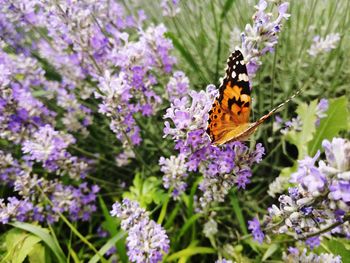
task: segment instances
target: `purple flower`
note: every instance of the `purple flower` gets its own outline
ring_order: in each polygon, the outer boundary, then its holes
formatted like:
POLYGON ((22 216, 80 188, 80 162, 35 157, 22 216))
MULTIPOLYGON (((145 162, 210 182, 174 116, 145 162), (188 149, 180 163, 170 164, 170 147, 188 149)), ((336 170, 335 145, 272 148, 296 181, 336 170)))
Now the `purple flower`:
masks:
POLYGON ((161 157, 159 161, 159 165, 162 166, 160 170, 164 173, 163 180, 163 184, 166 189, 172 188, 173 190, 172 195, 174 199, 178 198, 181 193, 185 191, 187 184, 183 181, 188 177, 187 171, 187 167, 185 161, 185 155, 181 154, 177 156, 171 156, 168 158, 161 157))
POLYGON ((266 12, 268 4, 265 0, 260 0, 258 4, 255 8, 257 9, 256 13, 253 16, 253 26, 249 24, 246 25, 245 30, 241 35, 241 49, 245 59, 247 62, 247 68, 248 74, 251 78, 255 75, 257 70, 261 64, 260 57, 266 53, 274 51, 274 47, 278 42, 278 34, 281 28, 283 19, 288 19, 289 15, 287 11, 289 4, 288 2, 284 2, 280 3, 278 7, 278 11, 279 15, 274 21, 272 18, 272 14, 266 12))
POLYGON ((181 97, 188 92, 189 86, 189 80, 186 76, 182 71, 176 71, 170 79, 166 87, 167 92, 169 97, 169 99, 172 103, 176 98, 180 98, 181 97))
POLYGON ((316 121, 316 126, 319 126, 320 122, 320 119, 324 118, 328 115, 324 113, 328 110, 328 108, 329 104, 327 99, 321 99, 317 106, 316 111, 317 120, 316 121))
POLYGON ((161 2, 161 6, 163 14, 163 16, 167 16, 172 17, 176 16, 181 10, 179 6, 180 0, 162 0, 161 2))
POLYGON ((254 239, 261 244, 263 241, 265 236, 260 227, 260 223, 258 219, 256 218, 254 218, 250 221, 248 221, 248 228, 251 232, 253 236, 254 239))
MULTIPOLYGON (((295 183, 294 187, 289 189, 289 195, 281 195, 278 200, 279 206, 274 205, 268 210, 269 214, 265 219, 265 224, 272 229, 271 231, 276 234, 285 233, 300 235, 312 234, 322 229, 329 227, 338 222, 343 222, 343 217, 348 213, 349 209, 350 195, 350 178, 349 173, 350 165, 349 161, 350 153, 350 144, 348 140, 340 138, 333 138, 332 141, 324 140, 322 144, 325 151, 326 158, 316 163, 320 156, 319 150, 313 158, 307 156, 304 160, 300 160, 298 169, 296 173, 291 174, 291 182, 295 183), (273 222, 280 221, 284 222, 277 227, 273 226, 273 222)), ((349 232, 348 228, 344 226, 338 227, 327 233, 331 235, 337 233, 348 236, 349 232)), ((307 244, 312 248, 318 245, 320 241, 319 237, 308 239, 307 244)))
POLYGON ((296 248, 291 247, 288 249, 288 253, 284 252, 282 258, 284 262, 317 262, 322 263, 320 262, 335 263, 340 263, 342 262, 341 257, 336 255, 324 253, 316 254, 309 252, 307 255, 307 249, 305 248, 301 251, 300 251, 296 248))
POLYGON ((22 149, 24 153, 28 153, 31 160, 42 161, 45 165, 49 165, 50 162, 55 161, 65 156, 65 151, 69 144, 71 144, 75 142, 74 138, 70 135, 61 134, 53 129, 50 125, 45 125, 44 127, 40 127, 38 131, 33 135, 33 139, 28 141, 24 142, 22 149))
POLYGON ((308 247, 312 250, 316 247, 318 247, 320 244, 320 238, 319 236, 315 236, 315 237, 308 238, 305 242, 308 247))
POLYGON ((291 182, 297 182, 299 183, 309 191, 312 192, 318 191, 319 192, 323 191, 325 187, 327 181, 325 175, 323 175, 319 169, 314 165, 316 161, 319 157, 320 156, 320 152, 319 150, 313 158, 307 156, 304 160, 298 161, 299 163, 299 168, 297 172, 291 175, 291 182))
POLYGON ((339 180, 340 181, 336 181, 329 187, 330 193, 329 195, 330 199, 337 200, 342 200, 345 202, 350 202, 350 183, 349 181, 339 180))
POLYGON ((148 213, 144 209, 140 208, 138 203, 127 199, 123 199, 122 203, 116 202, 113 206, 111 213, 112 216, 116 216, 122 220, 121 225, 122 229, 127 231, 128 233, 127 241, 128 255, 130 261, 139 263, 146 262, 160 262, 163 257, 163 253, 167 253, 169 249, 169 240, 164 229, 154 221, 149 219, 148 213))
POLYGON ((336 46, 340 39, 340 37, 339 33, 335 33, 334 35, 333 33, 328 35, 324 38, 319 37, 321 36, 316 36, 313 38, 313 42, 308 51, 309 55, 314 57, 321 53, 325 53, 331 51, 331 50, 336 48, 336 46))

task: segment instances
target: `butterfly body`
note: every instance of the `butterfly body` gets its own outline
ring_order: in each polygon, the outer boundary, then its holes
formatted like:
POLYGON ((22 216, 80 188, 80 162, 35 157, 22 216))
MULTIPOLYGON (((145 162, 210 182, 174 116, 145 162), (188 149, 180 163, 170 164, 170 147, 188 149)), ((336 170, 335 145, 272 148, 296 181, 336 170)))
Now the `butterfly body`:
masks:
POLYGON ((242 53, 236 49, 229 58, 227 62, 226 74, 219 88, 219 95, 215 100, 209 113, 207 132, 213 145, 220 145, 234 141, 246 141, 263 122, 297 95, 301 91, 299 90, 292 96, 255 122, 251 123, 249 121, 251 106, 251 93, 247 71, 244 59, 242 53))

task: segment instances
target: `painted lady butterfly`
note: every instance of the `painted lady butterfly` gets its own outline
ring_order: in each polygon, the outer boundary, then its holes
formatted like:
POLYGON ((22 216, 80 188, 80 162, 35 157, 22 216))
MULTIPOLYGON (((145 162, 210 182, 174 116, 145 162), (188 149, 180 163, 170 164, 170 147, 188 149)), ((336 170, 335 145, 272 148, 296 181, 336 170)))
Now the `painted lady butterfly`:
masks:
POLYGON ((249 121, 251 106, 251 92, 249 84, 249 79, 244 59, 242 53, 237 49, 229 56, 227 63, 226 74, 219 88, 219 95, 215 100, 209 113, 209 116, 207 132, 210 137, 212 144, 217 145, 221 145, 233 141, 246 141, 262 123, 273 114, 296 96, 300 91, 298 91, 288 99, 255 122, 251 123, 249 121))

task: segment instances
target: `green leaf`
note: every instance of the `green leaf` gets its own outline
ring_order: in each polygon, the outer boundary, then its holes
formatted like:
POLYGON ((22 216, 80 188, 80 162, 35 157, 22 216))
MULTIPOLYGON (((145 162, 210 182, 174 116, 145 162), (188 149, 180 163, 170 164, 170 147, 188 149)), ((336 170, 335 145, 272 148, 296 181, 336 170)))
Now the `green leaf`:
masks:
POLYGON ((346 249, 347 248, 343 244, 349 241, 338 239, 340 240, 334 239, 330 239, 332 240, 326 240, 322 242, 322 243, 326 245, 329 250, 335 255, 340 255, 344 263, 345 262, 349 262, 350 256, 350 250, 346 249))
MULTIPOLYGON (((104 221, 103 227, 109 232, 111 236, 114 236, 118 234, 117 228, 118 224, 116 218, 115 218, 111 216, 107 207, 104 201, 100 195, 99 197, 99 201, 103 214, 105 218, 105 223, 104 221)), ((123 239, 120 239, 116 244, 117 251, 121 261, 124 262, 128 262, 128 256, 127 258, 125 243, 123 239)))
POLYGON ((177 203, 174 209, 173 208, 170 214, 167 218, 166 222, 164 226, 165 229, 169 229, 172 225, 173 227, 173 223, 180 209, 180 203, 177 203))
POLYGON ((234 192, 231 196, 231 204, 235 213, 235 215, 239 223, 239 225, 243 234, 245 235, 249 234, 248 233, 245 220, 241 209, 239 203, 239 201, 235 193, 234 192))
POLYGON ((70 247, 69 251, 72 258, 74 262, 75 263, 79 263, 82 261, 80 261, 78 256, 76 252, 71 248, 70 247))
POLYGON ((200 214, 196 214, 192 216, 192 217, 187 220, 186 221, 185 223, 180 230, 179 234, 177 236, 177 240, 178 240, 185 234, 189 227, 197 221, 202 215, 200 214))
POLYGON ((342 130, 346 130, 347 128, 349 117, 349 113, 347 107, 347 100, 345 96, 335 99, 329 101, 329 107, 326 113, 327 115, 325 118, 321 119, 320 124, 316 131, 315 135, 312 141, 308 145, 309 151, 309 155, 312 156, 316 155, 317 150, 321 148, 322 141, 325 139, 329 140, 336 136, 342 130))
POLYGON ((41 238, 44 243, 48 246, 55 255, 58 261, 58 262, 63 263, 67 262, 67 260, 63 251, 61 248, 51 235, 50 235, 48 230, 39 226, 33 225, 28 223, 20 222, 14 222, 9 224, 15 227, 29 232, 41 238))
POLYGON ((125 192, 123 195, 124 198, 128 198, 132 200, 135 200, 139 202, 141 207, 145 207, 153 202, 157 204, 161 204, 164 199, 166 195, 163 190, 160 189, 161 183, 160 179, 157 178, 152 176, 147 178, 143 181, 141 180, 141 176, 138 172, 133 180, 133 184, 134 185, 129 188, 129 192, 125 192))
POLYGON ((100 256, 101 254, 103 257, 104 254, 120 240, 124 239, 126 235, 126 233, 125 232, 121 232, 114 236, 105 243, 99 251, 98 251, 100 255, 95 254, 88 262, 89 263, 95 263, 99 261, 100 260, 100 256))
POLYGON ((213 248, 207 247, 190 247, 185 249, 184 249, 175 253, 171 255, 167 258, 167 261, 172 261, 183 257, 187 257, 187 258, 197 254, 212 254, 216 252, 213 248))
POLYGON ((190 65, 198 74, 203 75, 201 69, 196 62, 194 58, 188 50, 188 49, 183 46, 174 34, 170 32, 166 32, 165 35, 166 37, 171 39, 175 48, 179 51, 182 56, 190 65))
POLYGON ((262 258, 262 261, 264 261, 274 254, 278 249, 279 247, 279 245, 275 243, 274 243, 272 244, 271 244, 264 254, 262 258))
POLYGON ((220 16, 222 20, 225 19, 226 16, 228 12, 231 8, 233 4, 236 1, 234 0, 226 0, 226 1, 222 10, 221 16, 220 16))
POLYGON ((117 229, 116 227, 117 223, 117 219, 111 216, 107 207, 104 201, 101 196, 98 196, 99 201, 101 209, 105 219, 104 226, 107 231, 112 235, 118 234, 117 233, 117 229))
POLYGON ((46 257, 45 248, 42 244, 38 243, 39 244, 35 244, 33 248, 29 254, 28 253, 28 258, 30 263, 47 263, 46 257))
POLYGON ((299 105, 296 111, 302 122, 301 131, 297 131, 293 130, 289 131, 285 136, 286 140, 293 144, 297 147, 298 151, 298 159, 303 159, 308 152, 307 149, 308 142, 310 142, 313 138, 313 136, 316 130, 315 123, 317 119, 316 113, 317 101, 318 100, 310 101, 310 104, 303 103, 299 105))
POLYGON ((3 262, 22 263, 27 257, 29 253, 33 250, 34 246, 40 242, 41 240, 40 238, 27 232, 21 231, 18 229, 13 229, 9 231, 8 231, 5 238, 6 247, 6 251, 7 253, 1 262, 3 262))

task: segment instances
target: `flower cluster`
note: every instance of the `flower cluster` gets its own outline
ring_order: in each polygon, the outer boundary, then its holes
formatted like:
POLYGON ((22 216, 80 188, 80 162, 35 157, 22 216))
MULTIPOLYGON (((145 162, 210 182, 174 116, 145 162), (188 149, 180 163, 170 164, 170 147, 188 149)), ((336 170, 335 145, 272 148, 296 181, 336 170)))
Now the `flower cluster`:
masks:
POLYGON ((166 187, 175 187, 177 195, 179 191, 179 180, 174 180, 175 178, 180 179, 186 178, 187 172, 195 172, 199 171, 204 177, 199 187, 203 192, 203 196, 199 199, 202 209, 206 207, 212 202, 223 202, 225 197, 229 191, 235 184, 240 188, 244 188, 250 181, 252 165, 261 161, 264 150, 261 144, 256 144, 256 151, 250 152, 247 146, 239 142, 229 143, 221 148, 211 145, 209 137, 205 132, 207 125, 209 111, 217 92, 214 86, 208 85, 206 92, 202 91, 198 92, 190 91, 188 96, 174 99, 167 111, 164 117, 171 120, 173 124, 172 127, 169 121, 165 121, 164 135, 173 137, 176 143, 175 149, 179 151, 179 157, 172 157, 169 159, 162 158, 160 163, 162 166, 161 170, 165 172, 165 177, 166 187), (181 164, 181 170, 178 165, 168 165, 178 159, 177 164, 181 164), (173 183, 169 184, 169 173, 173 183))
POLYGON ((336 46, 340 39, 340 35, 337 33, 333 34, 330 34, 325 37, 326 38, 321 38, 320 36, 316 36, 313 38, 313 42, 308 51, 309 55, 315 57, 319 54, 321 53, 325 53, 331 51, 331 50, 336 48, 336 46))
POLYGON ((34 160, 43 163, 43 166, 50 171, 56 171, 61 174, 68 173, 71 178, 77 179, 80 177, 85 177, 86 172, 88 165, 84 162, 73 156, 66 150, 69 145, 75 143, 75 139, 71 135, 62 133, 54 130, 51 126, 47 124, 36 131, 31 139, 24 142, 22 148, 23 153, 26 153, 29 160, 34 160))
POLYGON ((17 144, 30 137, 32 133, 36 131, 37 127, 43 125, 43 123, 53 123, 54 112, 50 111, 42 102, 33 96, 31 86, 43 85, 47 83, 44 79, 44 71, 38 65, 34 59, 25 57, 24 55, 12 56, 0 49, 0 115, 0 138, 12 141, 17 144))
MULTIPOLYGON (((58 1, 50 3, 31 1, 25 4, 20 1, 5 1, 1 9, 3 15, 6 20, 25 28, 26 31, 34 31, 33 39, 35 51, 43 58, 47 59, 57 70, 59 82, 52 81, 43 86, 47 91, 47 97, 55 97, 59 106, 68 110, 61 119, 68 131, 81 132, 87 134, 85 127, 91 123, 91 110, 81 104, 74 95, 79 92, 80 99, 87 100, 93 94, 100 100, 99 112, 110 118, 110 127, 122 144, 127 154, 121 153, 123 157, 133 158, 129 151, 133 145, 139 145, 142 140, 140 132, 140 128, 136 122, 135 115, 140 114, 146 117, 155 114, 162 100, 161 96, 156 94, 154 86, 160 85, 158 77, 170 74, 176 61, 170 53, 173 47, 171 41, 164 36, 167 30, 163 24, 146 27, 143 22, 146 18, 145 13, 140 9, 135 16, 129 16, 120 3, 108 1, 83 1, 70 4, 65 1, 58 1), (47 35, 43 35, 37 28, 43 28, 47 29, 47 35)), ((178 12, 178 1, 172 1, 171 8, 174 12, 178 12)), ((119 164, 128 163, 124 161, 119 164)))
POLYGON ((166 87, 166 89, 168 96, 169 101, 173 102, 175 99, 180 98, 184 95, 182 94, 187 94, 189 89, 189 80, 187 76, 181 71, 176 71, 170 79, 166 87))
MULTIPOLYGON (((322 144, 325 152, 326 159, 319 161, 317 167, 316 162, 320 156, 320 151, 312 158, 307 156, 304 160, 299 161, 298 172, 291 174, 291 181, 296 186, 289 188, 288 193, 279 197, 279 206, 273 205, 269 210, 269 215, 265 219, 264 225, 271 226, 273 233, 286 233, 294 236, 297 238, 306 237, 324 229, 332 225, 340 225, 327 234, 335 233, 346 236, 350 235, 349 223, 345 222, 350 210, 349 204, 350 198, 349 192, 350 186, 350 141, 340 138, 333 138, 332 141, 324 140, 322 144)), ((306 243, 311 247, 317 246, 319 242, 318 236, 308 239, 306 243)))
POLYGON ((184 181, 188 175, 187 173, 187 169, 185 161, 185 154, 180 154, 177 156, 171 156, 168 158, 161 157, 159 161, 159 165, 161 166, 161 170, 164 174, 163 179, 163 184, 166 189, 173 187, 172 195, 174 198, 178 198, 180 193, 184 192, 187 185, 184 181))
POLYGON ((162 102, 161 97, 155 93, 153 86, 157 85, 158 81, 154 74, 155 71, 162 71, 166 74, 171 71, 172 66, 175 62, 174 58, 169 55, 169 50, 172 49, 172 43, 163 36, 167 29, 162 25, 155 27, 150 27, 145 31, 140 32, 140 39, 136 42, 129 42, 127 35, 120 36, 123 44, 112 50, 114 61, 119 69, 117 74, 105 69, 103 76, 97 76, 99 92, 95 92, 96 97, 103 99, 100 105, 99 112, 111 118, 110 128, 116 133, 118 139, 122 142, 127 150, 133 145, 141 144, 140 129, 135 120, 134 115, 139 112, 146 117, 154 114, 158 105, 162 102))
POLYGON ((123 199, 122 203, 116 202, 113 206, 111 213, 112 216, 115 216, 121 219, 121 228, 128 232, 127 243, 129 261, 140 263, 147 262, 158 262, 162 261, 163 253, 167 253, 169 249, 169 240, 164 229, 158 224, 149 218, 148 212, 141 208, 137 202, 127 199, 123 199))
MULTIPOLYGON (((36 221, 43 222, 47 220, 51 223, 58 221, 60 215, 56 212, 64 213, 68 213, 69 218, 73 221, 82 220, 88 220, 93 212, 96 211, 95 200, 96 202, 96 195, 99 191, 99 187, 95 185, 90 188, 85 182, 76 187, 69 185, 64 185, 56 179, 52 180, 41 178, 33 172, 33 168, 30 162, 19 163, 13 159, 12 155, 1 153, 1 159, 5 158, 9 161, 11 160, 12 167, 6 171, 7 179, 9 184, 13 185, 19 197, 11 197, 7 198, 7 202, 2 198, 0 202, 0 222, 4 224, 12 220, 27 221, 36 221), (13 176, 9 176, 10 171, 13 176)), ((3 177, 3 169, 1 169, 3 177)))
POLYGON ((266 10, 270 8, 268 8, 268 2, 264 0, 260 0, 256 7, 257 11, 253 16, 253 26, 249 24, 246 25, 245 30, 241 35, 241 49, 247 64, 248 75, 252 78, 261 64, 260 57, 268 52, 273 52, 274 48, 278 41, 278 34, 281 30, 282 24, 283 19, 288 19, 289 15, 287 11, 289 4, 288 2, 281 2, 278 6, 278 16, 274 21, 272 13, 267 13, 266 10))
POLYGON ((301 262, 308 263, 321 263, 325 262, 330 263, 341 263, 342 261, 340 256, 338 256, 331 254, 326 253, 322 253, 319 255, 312 253, 313 252, 307 253, 307 252, 306 248, 301 251, 300 252, 297 248, 291 247, 288 249, 288 253, 284 252, 283 253, 282 259, 286 262, 291 263, 297 263, 301 262))

